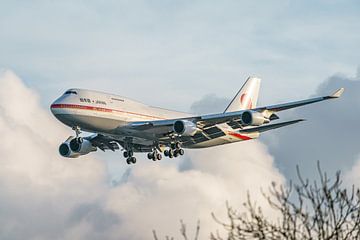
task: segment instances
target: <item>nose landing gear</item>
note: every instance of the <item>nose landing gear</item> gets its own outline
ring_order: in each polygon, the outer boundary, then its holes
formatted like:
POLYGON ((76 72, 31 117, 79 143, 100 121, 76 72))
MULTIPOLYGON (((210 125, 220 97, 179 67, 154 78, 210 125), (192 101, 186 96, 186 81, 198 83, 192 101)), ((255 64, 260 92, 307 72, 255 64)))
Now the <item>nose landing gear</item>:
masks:
POLYGON ((79 138, 79 136, 81 133, 81 128, 77 126, 73 126, 72 129, 73 130, 75 131, 76 137, 77 138, 79 138))

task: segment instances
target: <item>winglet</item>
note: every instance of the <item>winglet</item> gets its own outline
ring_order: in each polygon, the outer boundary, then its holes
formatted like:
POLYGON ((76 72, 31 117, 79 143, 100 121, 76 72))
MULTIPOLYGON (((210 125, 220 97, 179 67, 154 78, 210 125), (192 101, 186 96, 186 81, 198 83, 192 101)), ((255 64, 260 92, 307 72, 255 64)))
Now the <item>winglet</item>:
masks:
POLYGON ((341 88, 336 91, 331 95, 329 96, 332 98, 338 98, 343 94, 344 90, 344 88, 341 88))

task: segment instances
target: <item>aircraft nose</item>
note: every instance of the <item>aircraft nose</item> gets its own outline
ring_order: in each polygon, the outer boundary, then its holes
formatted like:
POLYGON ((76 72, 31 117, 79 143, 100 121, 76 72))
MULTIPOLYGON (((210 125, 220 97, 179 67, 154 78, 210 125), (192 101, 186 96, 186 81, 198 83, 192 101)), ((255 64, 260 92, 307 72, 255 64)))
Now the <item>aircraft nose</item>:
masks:
POLYGON ((57 101, 53 102, 50 106, 50 109, 53 115, 56 115, 57 114, 57 110, 58 106, 59 105, 57 101))
POLYGON ((50 109, 53 115, 56 116, 58 113, 59 115, 59 110, 60 110, 62 105, 62 101, 61 97, 57 99, 50 105, 50 109))

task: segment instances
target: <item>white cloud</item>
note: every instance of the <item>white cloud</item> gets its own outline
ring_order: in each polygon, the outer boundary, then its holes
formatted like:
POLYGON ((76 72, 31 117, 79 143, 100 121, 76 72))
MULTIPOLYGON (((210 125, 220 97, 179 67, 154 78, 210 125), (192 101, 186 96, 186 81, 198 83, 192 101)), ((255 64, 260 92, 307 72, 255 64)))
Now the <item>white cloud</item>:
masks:
POLYGON ((345 169, 346 170, 342 173, 343 179, 344 177, 344 182, 347 187, 349 187, 353 185, 357 187, 358 188, 360 188, 360 174, 359 176, 360 168, 360 155, 359 153, 354 164, 349 168, 345 169))
POLYGON ((0 193, 1 205, 0 221, 1 227, 0 238, 13 239, 44 237, 44 238, 59 234, 65 229, 64 222, 72 210, 76 205, 87 201, 92 202, 96 200, 104 189, 106 177, 103 163, 90 158, 73 160, 68 160, 58 157, 57 150, 58 145, 63 139, 63 128, 50 116, 49 112, 40 108, 37 95, 26 87, 16 75, 10 71, 2 71, 0 75, 0 134, 2 138, 2 143, 0 147, 1 156, 0 161, 0 176, 1 188, 0 193))
MULTIPOLYGON (((266 190, 272 181, 283 183, 283 178, 273 166, 273 159, 268 154, 264 146, 258 142, 236 144, 204 150, 188 151, 191 161, 191 166, 190 170, 180 171, 175 165, 165 164, 152 164, 145 166, 139 165, 134 168, 128 182, 121 185, 112 191, 112 195, 107 202, 107 208, 114 212, 118 212, 122 217, 126 216, 123 227, 129 235, 125 238, 144 239, 152 228, 157 229, 163 234, 178 234, 178 220, 181 219, 195 227, 196 220, 200 219, 202 227, 202 234, 206 235, 220 227, 210 217, 210 212, 215 212, 217 216, 225 219, 225 202, 229 201, 234 207, 240 208, 246 197, 247 190, 251 191, 252 197, 262 206, 264 202, 259 190, 262 186, 266 190), (140 225, 149 230, 144 232, 136 231, 140 225), (122 196, 128 196, 131 198, 120 201, 122 196)), ((265 214, 272 210, 265 208, 265 214)))
POLYGON ((59 143, 67 137, 68 132, 46 111, 40 107, 38 95, 23 84, 21 80, 11 71, 1 71, 0 76, 0 130, 2 141, 0 148, 0 238, 7 239, 145 239, 151 238, 151 229, 157 229, 160 234, 178 235, 179 219, 184 219, 190 226, 200 219, 202 227, 202 236, 206 236, 217 227, 209 214, 213 212, 222 217, 225 213, 225 201, 229 200, 232 205, 239 207, 245 198, 247 190, 251 190, 255 199, 261 202, 259 188, 268 186, 271 181, 284 182, 283 178, 273 164, 273 159, 268 153, 264 145, 256 141, 219 147, 206 150, 188 151, 186 159, 166 160, 159 162, 141 161, 131 169, 124 181, 114 187, 109 187, 105 161, 94 159, 91 155, 76 159, 65 159, 58 156, 57 149, 59 143))

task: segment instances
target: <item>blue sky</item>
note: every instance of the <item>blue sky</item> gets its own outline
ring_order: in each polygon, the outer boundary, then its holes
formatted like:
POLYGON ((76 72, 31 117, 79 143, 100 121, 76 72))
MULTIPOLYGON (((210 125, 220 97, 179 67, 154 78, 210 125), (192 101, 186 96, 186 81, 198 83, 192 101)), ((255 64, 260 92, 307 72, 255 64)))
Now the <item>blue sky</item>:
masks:
POLYGON ((264 79, 261 102, 266 103, 287 100, 294 97, 305 97, 314 92, 317 84, 333 73, 339 72, 350 75, 355 73, 358 63, 360 35, 359 30, 360 20, 359 11, 360 5, 358 1, 262 1, 258 2, 230 1, 109 1, 105 3, 98 1, 2 1, 2 13, 0 17, 0 67, 12 69, 24 79, 28 85, 37 89, 45 99, 45 105, 67 88, 77 86, 114 92, 142 100, 157 105, 188 110, 192 103, 208 93, 215 93, 220 96, 231 97, 248 75, 258 75, 264 79), (157 90, 161 94, 150 94, 157 90))
POLYGON ((0 147, 0 200, 0 239, 118 239, 119 235, 131 239, 148 239, 154 226, 163 234, 172 234, 178 231, 178 219, 182 218, 190 224, 200 219, 205 237, 215 228, 209 212, 225 213, 224 201, 228 200, 239 209, 248 189, 262 205, 261 194, 255 191, 273 181, 286 184, 285 179, 294 176, 295 165, 299 164, 312 177, 317 159, 330 171, 344 170, 347 181, 360 184, 358 173, 360 167, 358 141, 360 129, 355 126, 360 120, 359 108, 360 74, 360 1, 354 1, 93 1, 0 1, 0 133, 5 140, 0 147), (139 158, 139 163, 129 168, 119 153, 100 153, 69 161, 58 156, 57 147, 71 132, 50 116, 49 104, 68 88, 80 87, 111 92, 137 99, 148 104, 185 111, 207 112, 221 111, 250 74, 263 78, 260 101, 262 105, 326 94, 342 86, 347 89, 341 99, 281 114, 283 120, 306 117, 309 121, 263 135, 262 140, 215 148, 204 151, 188 151, 183 159, 152 163, 139 158), (22 146, 20 151, 14 151, 14 146, 22 146))

